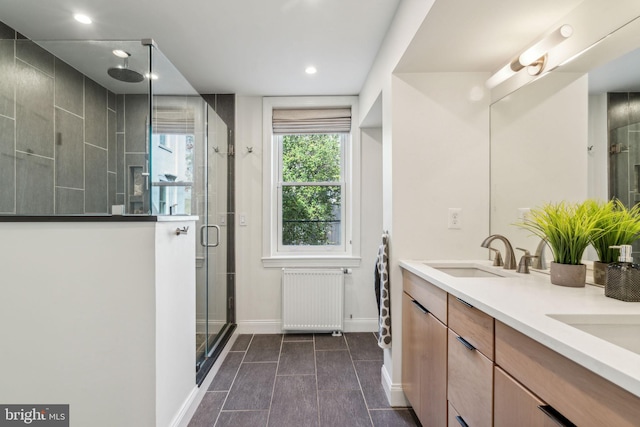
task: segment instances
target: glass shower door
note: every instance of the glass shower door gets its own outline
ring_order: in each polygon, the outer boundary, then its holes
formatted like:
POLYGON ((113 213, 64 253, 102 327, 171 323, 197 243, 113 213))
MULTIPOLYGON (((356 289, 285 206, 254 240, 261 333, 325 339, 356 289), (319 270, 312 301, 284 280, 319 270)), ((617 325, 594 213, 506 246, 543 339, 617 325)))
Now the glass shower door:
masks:
POLYGON ((226 124, 211 107, 207 105, 207 144, 198 149, 205 162, 200 167, 198 190, 200 204, 198 225, 200 232, 196 246, 196 314, 197 318, 196 333, 197 350, 196 355, 196 367, 198 371, 206 371, 205 367, 221 349, 222 339, 230 326, 229 317, 229 305, 227 291, 227 254, 228 246, 227 235, 228 211, 227 203, 228 197, 228 152, 228 133, 226 124))

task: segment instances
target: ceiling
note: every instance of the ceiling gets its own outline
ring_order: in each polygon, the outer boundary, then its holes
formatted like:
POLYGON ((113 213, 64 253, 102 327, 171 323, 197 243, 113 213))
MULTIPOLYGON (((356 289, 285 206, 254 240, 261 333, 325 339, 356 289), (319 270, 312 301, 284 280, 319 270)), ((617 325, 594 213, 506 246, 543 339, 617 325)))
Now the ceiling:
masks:
MULTIPOLYGON (((199 93, 234 93, 242 95, 292 96, 299 95, 352 95, 360 92, 400 2, 404 0, 185 0, 179 3, 168 0, 17 0, 0 0, 0 19, 33 40, 136 40, 152 37, 162 52, 199 93), (94 23, 87 26, 73 21, 72 14, 82 12, 92 16, 94 23), (314 65, 319 71, 311 76, 303 72, 308 65, 314 65)), ((395 72, 495 71, 525 47, 530 45, 585 0, 482 0, 436 0, 396 68, 395 72)), ((607 80, 620 81, 621 77, 610 67, 597 74, 600 91, 608 85, 607 80)), ((80 49, 67 48, 65 55, 87 57, 80 49)), ((107 66, 94 61, 88 64, 104 75, 107 66)), ((625 70, 635 70, 638 66, 625 63, 625 70)), ((113 61, 108 50, 104 56, 113 61)))
POLYGON ((553 25, 580 4, 584 0, 539 0, 533 1, 511 0, 486 0, 480 1, 458 0, 436 0, 428 15, 396 68, 396 72, 477 72, 482 71, 493 72, 511 60, 516 54, 532 44, 553 25))
POLYGON ((0 20, 33 40, 139 40, 152 37, 161 50, 199 93, 234 93, 244 95, 292 96, 297 95, 352 95, 360 92, 383 39, 392 20, 400 0, 235 0, 137 0, 0 0, 0 20), (89 15, 94 21, 89 25, 78 24, 71 15, 79 12, 89 15), (319 71, 314 75, 306 75, 304 69, 313 64, 319 71))

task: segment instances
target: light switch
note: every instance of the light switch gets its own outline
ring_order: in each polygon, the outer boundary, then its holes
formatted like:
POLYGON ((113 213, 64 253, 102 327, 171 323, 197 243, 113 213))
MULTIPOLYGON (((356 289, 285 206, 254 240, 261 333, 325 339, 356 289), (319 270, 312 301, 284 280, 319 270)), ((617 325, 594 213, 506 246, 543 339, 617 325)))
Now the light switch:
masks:
POLYGON ((242 226, 247 226, 247 217, 246 213, 240 213, 238 219, 239 225, 242 226))

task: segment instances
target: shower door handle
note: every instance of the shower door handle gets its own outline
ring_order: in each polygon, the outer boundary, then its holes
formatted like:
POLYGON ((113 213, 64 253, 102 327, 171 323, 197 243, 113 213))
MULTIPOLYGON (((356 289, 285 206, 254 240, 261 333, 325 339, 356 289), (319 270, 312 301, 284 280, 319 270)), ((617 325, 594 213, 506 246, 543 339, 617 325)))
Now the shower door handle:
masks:
POLYGON ((217 247, 220 242, 220 227, 217 225, 202 225, 200 228, 200 244, 205 247, 217 247), (212 228, 216 229, 216 240, 215 244, 209 244, 208 239, 208 228, 212 228))

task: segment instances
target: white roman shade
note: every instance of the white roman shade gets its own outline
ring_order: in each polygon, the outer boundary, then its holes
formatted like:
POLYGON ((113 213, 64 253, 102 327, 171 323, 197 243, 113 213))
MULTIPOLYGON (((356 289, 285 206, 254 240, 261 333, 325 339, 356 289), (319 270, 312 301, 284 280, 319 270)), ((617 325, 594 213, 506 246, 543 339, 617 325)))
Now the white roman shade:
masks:
POLYGON ((312 109, 274 109, 272 118, 273 126, 273 134, 308 134, 331 133, 347 133, 351 131, 351 108, 334 108, 312 109))
POLYGON ((154 110, 153 125, 153 132, 156 134, 194 134, 195 130, 195 113, 193 109, 189 108, 180 109, 160 106, 154 110))

